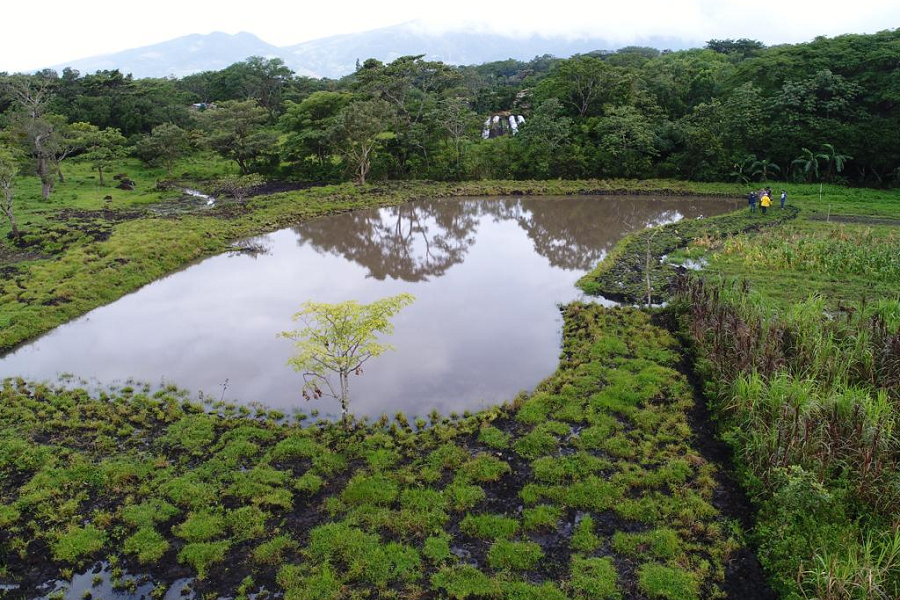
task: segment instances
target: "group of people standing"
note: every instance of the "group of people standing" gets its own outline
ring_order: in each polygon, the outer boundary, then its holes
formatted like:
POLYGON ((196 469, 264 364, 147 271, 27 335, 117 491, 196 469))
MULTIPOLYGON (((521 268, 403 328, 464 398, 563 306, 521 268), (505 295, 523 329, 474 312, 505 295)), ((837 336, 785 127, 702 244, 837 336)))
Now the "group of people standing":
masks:
MULTIPOLYGON (((748 201, 751 213, 756 211, 757 203, 758 202, 763 214, 766 214, 767 210, 772 204, 772 188, 762 188, 758 191, 751 191, 748 195, 748 201)), ((780 208, 784 209, 786 203, 787 195, 786 191, 782 189, 780 197, 780 208)))

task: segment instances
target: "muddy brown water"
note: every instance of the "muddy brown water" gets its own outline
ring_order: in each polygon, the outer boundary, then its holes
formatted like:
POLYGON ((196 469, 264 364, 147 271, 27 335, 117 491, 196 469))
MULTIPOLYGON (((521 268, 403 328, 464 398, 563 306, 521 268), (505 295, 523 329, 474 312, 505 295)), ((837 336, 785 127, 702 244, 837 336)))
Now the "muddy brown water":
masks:
POLYGON ((628 231, 687 218, 707 217, 741 207, 740 201, 697 197, 595 196, 587 197, 515 197, 426 200, 384 209, 359 211, 313 220, 244 242, 255 252, 238 252, 205 259, 62 326, 0 359, 0 377, 17 376, 54 381, 66 374, 97 385, 123 385, 132 379, 157 384, 170 383, 208 397, 257 402, 286 411, 318 409, 324 416, 338 412, 335 401, 303 402, 300 376, 285 365, 294 348, 277 333, 294 327, 290 317, 306 299, 331 303, 352 298, 364 302, 403 292, 415 294, 417 301, 395 318, 395 332, 386 341, 397 349, 367 363, 363 375, 351 378, 352 411, 359 416, 403 411, 410 415, 479 409, 514 397, 519 391, 531 389, 556 368, 561 339, 561 319, 557 305, 580 297, 574 282, 597 263, 628 231))

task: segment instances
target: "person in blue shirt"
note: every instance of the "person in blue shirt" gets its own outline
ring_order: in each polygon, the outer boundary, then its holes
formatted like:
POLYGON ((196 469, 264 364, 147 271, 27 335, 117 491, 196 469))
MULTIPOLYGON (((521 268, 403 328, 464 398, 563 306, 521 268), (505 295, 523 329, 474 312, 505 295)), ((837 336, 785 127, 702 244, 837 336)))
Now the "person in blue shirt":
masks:
POLYGON ((780 209, 784 209, 786 203, 787 195, 786 191, 782 189, 780 199, 780 209))
POLYGON ((757 196, 755 191, 751 191, 748 195, 748 202, 750 209, 751 213, 756 211, 757 196))

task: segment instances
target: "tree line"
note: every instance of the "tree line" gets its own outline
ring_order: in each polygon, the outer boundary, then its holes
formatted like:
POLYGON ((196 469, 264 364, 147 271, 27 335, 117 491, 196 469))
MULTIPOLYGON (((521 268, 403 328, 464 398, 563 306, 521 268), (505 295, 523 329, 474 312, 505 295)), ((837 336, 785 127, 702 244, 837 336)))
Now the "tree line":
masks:
POLYGON ((816 39, 808 43, 767 47, 757 40, 710 40, 704 48, 673 52, 630 46, 614 52, 598 51, 562 60, 549 56, 457 67, 408 55, 386 64, 372 58, 359 64, 355 72, 337 81, 296 76, 281 60, 252 57, 219 71, 208 71, 176 79, 136 79, 116 71, 0 75, 0 110, 5 160, 15 160, 42 180, 45 198, 64 175, 63 162, 71 157, 91 162, 102 180, 104 167, 127 153, 171 171, 180 158, 199 149, 211 150, 234 163, 240 172, 316 181, 415 179, 666 177, 703 181, 826 181, 875 186, 897 185, 900 177, 900 30, 816 39), (496 113, 526 117, 517 134, 483 140, 483 122, 496 113))

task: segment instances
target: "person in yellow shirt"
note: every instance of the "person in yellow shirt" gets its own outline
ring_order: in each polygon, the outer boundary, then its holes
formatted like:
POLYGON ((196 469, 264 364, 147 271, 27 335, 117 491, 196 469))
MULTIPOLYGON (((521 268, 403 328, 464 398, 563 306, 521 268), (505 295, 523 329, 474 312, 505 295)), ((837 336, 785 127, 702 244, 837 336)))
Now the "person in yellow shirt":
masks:
POLYGON ((771 200, 768 194, 764 194, 760 200, 760 204, 761 208, 763 214, 766 214, 768 206, 771 206, 771 200))

